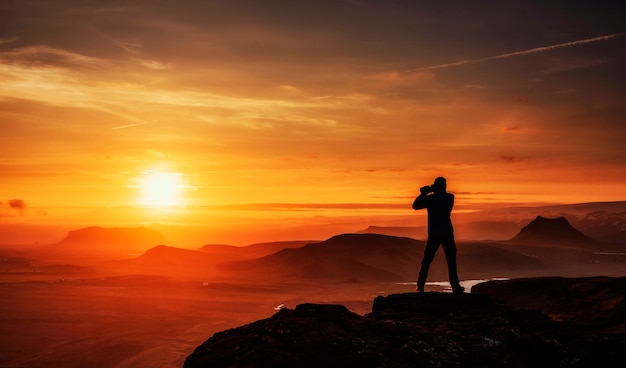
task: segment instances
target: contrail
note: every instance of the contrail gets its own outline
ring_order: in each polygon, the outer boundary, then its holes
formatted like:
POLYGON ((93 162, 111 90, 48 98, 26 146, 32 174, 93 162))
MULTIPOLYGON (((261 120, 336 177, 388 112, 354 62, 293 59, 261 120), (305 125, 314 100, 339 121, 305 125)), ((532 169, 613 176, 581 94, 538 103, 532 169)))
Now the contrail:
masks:
POLYGON ((542 47, 539 47, 527 50, 519 51, 493 56, 450 63, 436 65, 409 70, 409 72, 423 71, 430 70, 439 69, 482 62, 491 60, 502 59, 516 56, 532 54, 551 50, 561 48, 607 40, 619 37, 626 35, 626 31, 621 33, 618 33, 586 39, 574 41, 542 47))
POLYGON ((123 129, 138 126, 149 124, 156 122, 158 120, 152 120, 154 121, 138 123, 124 125, 120 126, 113 127, 111 128, 112 130, 123 129))

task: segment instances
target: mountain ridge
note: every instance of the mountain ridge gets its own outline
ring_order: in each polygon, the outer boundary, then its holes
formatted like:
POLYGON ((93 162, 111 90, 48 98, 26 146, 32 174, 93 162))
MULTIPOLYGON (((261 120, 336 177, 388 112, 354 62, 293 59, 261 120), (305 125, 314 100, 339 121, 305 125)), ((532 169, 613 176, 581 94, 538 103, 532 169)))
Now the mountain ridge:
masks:
MULTIPOLYGON (((247 247, 221 246, 206 246, 197 251, 166 246, 158 246, 121 265, 131 265, 142 272, 200 278, 204 280, 212 278, 266 280, 288 282, 360 283, 365 282, 408 282, 415 280, 426 242, 411 238, 367 233, 348 233, 336 235, 320 242, 307 241, 264 243, 247 252, 247 247)), ((601 273, 610 276, 615 276, 619 266, 626 263, 626 258, 615 252, 605 251, 570 225, 565 218, 550 220, 540 216, 517 234, 525 238, 515 237, 513 241, 483 241, 457 242, 457 254, 459 274, 463 279, 480 279, 496 277, 517 277, 554 275, 561 272, 566 276, 580 276, 601 273)), ((436 256, 429 275, 432 280, 447 280, 447 265, 441 251, 436 256)))
POLYGON ((208 244, 199 248, 198 251, 215 254, 229 253, 232 254, 240 253, 245 258, 252 258, 264 256, 287 248, 297 248, 312 243, 320 242, 315 240, 294 240, 290 241, 279 241, 271 242, 255 243, 245 246, 236 246, 220 244, 208 244))

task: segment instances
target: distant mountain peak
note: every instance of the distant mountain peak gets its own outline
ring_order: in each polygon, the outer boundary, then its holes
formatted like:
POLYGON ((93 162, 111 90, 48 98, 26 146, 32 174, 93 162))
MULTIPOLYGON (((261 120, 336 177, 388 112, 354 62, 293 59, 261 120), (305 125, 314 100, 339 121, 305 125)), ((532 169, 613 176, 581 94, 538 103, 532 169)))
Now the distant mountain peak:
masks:
POLYGON ((165 243, 165 239, 161 233, 157 231, 143 227, 125 228, 107 228, 95 226, 91 226, 75 230, 69 231, 66 237, 56 245, 56 249, 68 251, 108 253, 113 254, 141 253, 150 248, 156 245, 165 243))
POLYGON ((137 257, 137 259, 144 260, 164 259, 176 257, 182 257, 201 258, 205 256, 204 254, 198 251, 170 246, 161 244, 151 248, 147 250, 142 254, 137 257))
POLYGON ((538 216, 527 225, 514 237, 510 240, 513 242, 528 244, 558 245, 577 244, 589 244, 597 242, 588 237, 572 226, 565 217, 549 218, 538 216))
POLYGON ((162 244, 153 247, 145 251, 143 255, 150 253, 152 254, 156 254, 165 252, 174 251, 175 251, 181 248, 178 248, 162 244))
POLYGON ((96 226, 92 226, 70 231, 69 231, 66 238, 61 242, 79 242, 83 241, 100 242, 106 242, 111 240, 140 241, 150 240, 150 242, 156 239, 163 241, 163 237, 159 232, 144 227, 126 228, 107 228, 96 226))

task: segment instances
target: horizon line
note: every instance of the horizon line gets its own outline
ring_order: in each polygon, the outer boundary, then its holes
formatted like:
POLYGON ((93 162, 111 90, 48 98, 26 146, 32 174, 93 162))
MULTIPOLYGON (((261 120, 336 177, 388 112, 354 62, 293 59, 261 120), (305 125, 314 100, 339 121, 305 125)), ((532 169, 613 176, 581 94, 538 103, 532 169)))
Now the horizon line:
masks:
MULTIPOLYGON (((340 202, 332 203, 328 202, 324 203, 270 202, 253 202, 249 203, 212 204, 198 205, 149 206, 143 205, 120 205, 64 206, 60 205, 40 206, 29 206, 28 209, 42 209, 46 208, 69 209, 84 209, 88 208, 101 209, 208 209, 226 209, 247 210, 270 209, 296 209, 300 208, 307 209, 392 209, 412 208, 409 202, 399 203, 372 203, 362 202, 356 203, 340 202)), ((564 206, 594 204, 626 203, 626 200, 613 200, 582 202, 565 203, 561 202, 528 202, 472 203, 464 206, 483 206, 493 207, 501 204, 503 208, 512 207, 533 207, 556 206, 564 206)))

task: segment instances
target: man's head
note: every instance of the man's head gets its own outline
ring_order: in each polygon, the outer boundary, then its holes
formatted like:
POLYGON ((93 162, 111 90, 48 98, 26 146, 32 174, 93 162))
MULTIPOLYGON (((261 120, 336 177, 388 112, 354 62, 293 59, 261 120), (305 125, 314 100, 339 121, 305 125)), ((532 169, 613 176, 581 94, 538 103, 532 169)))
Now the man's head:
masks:
POLYGON ((447 183, 446 179, 443 177, 437 177, 434 182, 432 186, 431 186, 433 191, 436 192, 444 192, 446 191, 447 183))

